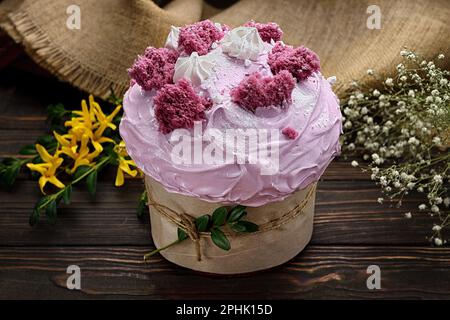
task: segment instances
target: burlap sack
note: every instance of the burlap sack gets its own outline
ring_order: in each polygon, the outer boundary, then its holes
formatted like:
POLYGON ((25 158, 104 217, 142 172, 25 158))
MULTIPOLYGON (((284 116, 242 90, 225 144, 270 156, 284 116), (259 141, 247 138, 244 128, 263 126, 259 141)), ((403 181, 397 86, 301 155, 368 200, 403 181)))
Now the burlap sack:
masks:
MULTIPOLYGON (((76 0, 82 11, 82 30, 70 30, 66 28, 66 7, 74 4, 74 0, 3 0, 0 4, 0 24, 14 39, 23 44, 32 58, 60 78, 84 90, 101 97, 109 96, 111 86, 119 95, 125 91, 129 81, 126 70, 147 45, 162 46, 171 25, 181 25, 207 18, 233 26, 239 25, 251 19, 262 22, 274 21, 280 24, 285 33, 284 42, 295 45, 304 44, 318 53, 321 59, 323 74, 338 76, 336 88, 338 94, 342 93, 353 79, 364 82, 372 78, 364 78, 365 70, 372 68, 381 73, 392 72, 400 58, 399 51, 405 46, 431 58, 442 52, 450 56, 450 23, 450 0, 379 0, 374 3, 370 0, 284 0, 280 1, 266 0, 242 0, 219 13, 199 0, 175 0, 162 9, 149 0, 76 0), (367 29, 368 7, 375 3, 381 11, 381 29, 367 29)), ((446 59, 444 66, 448 67, 450 59, 446 59)))
MULTIPOLYGON (((194 240, 188 239, 160 252, 166 259, 178 265, 191 269, 203 272, 219 274, 239 274, 262 270, 277 266, 291 259, 301 252, 310 240, 312 236, 316 185, 315 182, 305 189, 295 192, 285 200, 255 208, 247 208, 248 215, 246 219, 259 225, 259 232, 244 234, 236 234, 230 230, 226 231, 231 244, 231 249, 227 252, 214 245, 208 234, 193 235, 194 240)), ((156 247, 161 248, 177 240, 177 231, 178 225, 182 225, 183 213, 194 218, 213 211, 222 204, 206 202, 192 197, 167 192, 162 185, 150 177, 146 177, 145 181, 149 199, 152 238, 156 247)))

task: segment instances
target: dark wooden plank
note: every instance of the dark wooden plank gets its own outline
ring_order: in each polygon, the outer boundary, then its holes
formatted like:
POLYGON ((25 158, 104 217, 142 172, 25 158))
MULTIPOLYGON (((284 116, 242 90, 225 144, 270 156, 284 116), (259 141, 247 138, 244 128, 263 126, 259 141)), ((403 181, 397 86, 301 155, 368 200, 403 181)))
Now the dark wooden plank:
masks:
MULTIPOLYGON (((111 181, 100 180, 98 187, 98 193, 94 201, 83 188, 74 190, 74 197, 71 205, 60 210, 60 215, 55 226, 50 226, 44 221, 32 229, 27 222, 30 211, 40 195, 35 181, 20 181, 12 193, 0 191, 0 244, 12 246, 23 245, 145 245, 151 243, 148 222, 137 219, 135 211, 138 197, 143 188, 141 181, 135 179, 126 181, 126 186, 120 189, 114 187, 111 181)), ((321 244, 416 245, 428 245, 426 238, 431 232, 432 222, 428 216, 422 215, 409 220, 404 218, 403 213, 414 208, 420 203, 416 200, 406 200, 403 209, 390 208, 386 205, 379 205, 376 201, 378 189, 371 181, 324 181, 319 184, 316 207, 315 228, 312 243, 321 244)))
POLYGON ((398 298, 402 299, 431 298, 450 299, 450 249, 403 247, 367 247, 309 246, 306 250, 291 261, 270 271, 236 277, 215 277, 203 275, 176 266, 155 255, 148 264, 142 261, 142 255, 152 247, 110 247, 0 248, 0 298, 96 298, 209 299, 229 298, 238 299, 262 299, 273 298, 282 299, 371 298, 398 298), (67 267, 74 264, 81 268, 81 291, 73 291, 66 289, 67 267), (381 290, 368 290, 366 285, 368 265, 378 265, 381 270, 381 290))

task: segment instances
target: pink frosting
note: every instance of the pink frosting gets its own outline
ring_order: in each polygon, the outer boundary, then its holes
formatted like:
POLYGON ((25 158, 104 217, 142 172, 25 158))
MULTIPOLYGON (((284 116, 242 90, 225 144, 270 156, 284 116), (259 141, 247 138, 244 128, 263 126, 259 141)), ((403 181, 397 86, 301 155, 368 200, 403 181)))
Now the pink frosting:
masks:
POLYGON ((154 103, 155 91, 145 91, 137 84, 132 85, 125 95, 123 103, 125 112, 120 127, 120 132, 127 146, 127 151, 142 171, 161 183, 168 191, 199 198, 206 201, 233 204, 237 203, 248 206, 259 206, 284 199, 296 190, 307 187, 310 183, 318 181, 330 162, 340 151, 339 138, 341 131, 341 115, 338 101, 329 84, 319 72, 315 72, 303 81, 296 83, 292 91, 291 101, 282 108, 276 107, 257 108, 254 113, 245 110, 232 101, 230 94, 231 89, 236 88, 243 79, 256 72, 264 76, 274 76, 267 62, 268 54, 273 46, 265 42, 266 48, 257 61, 248 62, 229 57, 221 51, 220 45, 208 54, 213 55, 215 63, 212 74, 200 86, 195 88, 199 95, 211 98, 214 103, 212 107, 206 110, 203 131, 210 128, 227 129, 274 129, 280 132, 278 140, 268 142, 279 144, 279 171, 274 175, 261 175, 261 168, 273 165, 273 163, 240 164, 236 163, 214 164, 177 164, 172 161, 171 154, 173 146, 169 139, 170 135, 165 135, 158 130, 159 124, 155 117, 154 103), (298 135, 288 137, 281 133, 284 128, 291 128, 298 135))

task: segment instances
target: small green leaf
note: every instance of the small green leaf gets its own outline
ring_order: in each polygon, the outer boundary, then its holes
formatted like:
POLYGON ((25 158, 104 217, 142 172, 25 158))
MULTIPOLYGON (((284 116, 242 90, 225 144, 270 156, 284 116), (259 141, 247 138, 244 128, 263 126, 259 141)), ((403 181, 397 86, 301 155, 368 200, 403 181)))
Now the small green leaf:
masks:
POLYGON ((247 221, 239 221, 237 222, 232 224, 231 227, 233 231, 240 233, 245 232, 249 233, 258 231, 259 227, 254 223, 247 221))
POLYGON ((137 211, 137 215, 140 219, 141 218, 143 214, 145 209, 147 206, 148 198, 147 193, 145 190, 141 195, 139 201, 137 211))
POLYGON ((188 236, 187 235, 182 229, 178 228, 177 232, 178 236, 178 241, 182 241, 186 239, 187 239, 188 236))
POLYGON ((50 199, 50 196, 47 195, 39 199, 35 206, 36 211, 37 210, 40 210, 46 207, 47 206, 50 199))
POLYGON ((226 207, 220 207, 216 209, 215 210, 212 215, 212 219, 213 225, 217 226, 221 226, 225 224, 227 215, 228 213, 226 207))
POLYGON ((97 180, 97 172, 96 170, 94 171, 88 175, 87 180, 86 180, 88 192, 93 196, 94 196, 96 192, 97 180))
POLYGON ((5 188, 9 189, 13 186, 20 171, 21 166, 21 162, 20 160, 11 158, 12 159, 5 159, 6 168, 5 166, 3 169, 0 178, 2 183, 5 188))
POLYGON ((30 226, 33 226, 37 224, 38 223, 40 214, 38 210, 36 209, 35 208, 29 218, 29 222, 30 226))
POLYGON ((81 166, 79 167, 78 167, 73 176, 73 180, 75 180, 82 176, 83 175, 89 170, 92 168, 88 166, 81 166))
POLYGON ((227 222, 229 222, 229 223, 237 221, 243 218, 246 214, 245 210, 246 208, 247 207, 240 205, 236 205, 231 211, 228 217, 227 222))
POLYGON ((57 215, 57 208, 56 201, 51 201, 46 208, 45 212, 47 217, 50 224, 55 224, 57 215))
POLYGON ((50 149, 56 147, 57 143, 55 138, 51 135, 43 135, 37 139, 37 143, 45 147, 43 148, 50 149))
POLYGON ((37 153, 37 149, 36 151, 35 145, 31 144, 27 145, 25 145, 19 152, 19 154, 24 155, 36 155, 37 153))
POLYGON ((224 233, 218 228, 214 228, 212 229, 211 230, 211 238, 214 244, 220 248, 227 251, 230 250, 231 247, 229 241, 224 233))
POLYGON ((63 104, 59 103, 59 104, 54 105, 50 105, 47 107, 48 121, 52 123, 61 121, 63 116, 70 112, 65 109, 63 104))
POLYGON ((65 188, 62 194, 62 198, 65 204, 70 204, 71 195, 72 191, 72 185, 70 184, 68 184, 65 188))
POLYGON ((210 216, 206 214, 196 218, 196 220, 195 221, 198 233, 199 232, 205 232, 208 230, 208 226, 210 218, 210 216))

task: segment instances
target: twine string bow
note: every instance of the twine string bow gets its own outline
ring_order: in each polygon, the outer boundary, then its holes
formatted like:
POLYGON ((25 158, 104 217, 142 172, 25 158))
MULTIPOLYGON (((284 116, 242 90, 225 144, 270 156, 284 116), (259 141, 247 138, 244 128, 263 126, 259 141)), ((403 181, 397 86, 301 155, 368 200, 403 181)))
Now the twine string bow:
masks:
POLYGON ((172 209, 166 206, 156 202, 153 198, 151 192, 147 192, 148 194, 148 204, 156 209, 156 211, 165 217, 179 228, 184 231, 189 238, 194 242, 198 261, 201 261, 200 236, 195 223, 195 218, 185 213, 179 213, 172 209))

